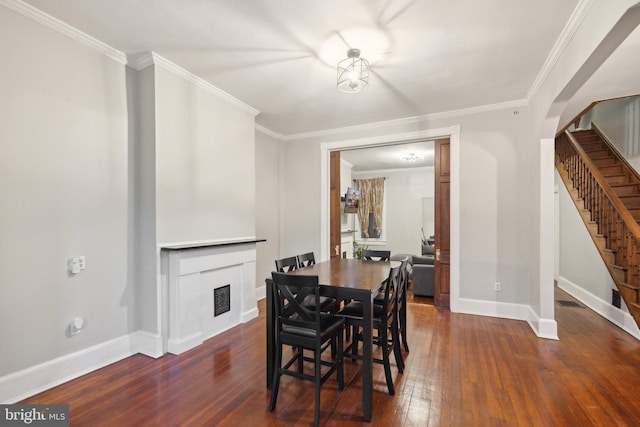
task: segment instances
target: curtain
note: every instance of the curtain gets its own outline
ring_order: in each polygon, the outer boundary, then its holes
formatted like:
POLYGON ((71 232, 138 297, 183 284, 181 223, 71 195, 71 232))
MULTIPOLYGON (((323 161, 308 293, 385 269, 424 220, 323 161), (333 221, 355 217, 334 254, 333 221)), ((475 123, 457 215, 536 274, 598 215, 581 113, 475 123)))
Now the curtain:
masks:
POLYGON ((384 178, 374 178, 370 180, 370 209, 373 213, 375 219, 376 225, 376 229, 379 236, 381 236, 382 232, 382 218, 384 195, 384 178))
POLYGON ((369 213, 372 212, 376 223, 376 228, 379 236, 382 232, 382 218, 384 194, 384 178, 373 178, 371 179, 358 179, 354 180, 355 187, 360 190, 361 194, 358 209, 358 218, 365 238, 369 238, 369 213))
POLYGON ((355 179, 354 184, 356 189, 360 190, 360 199, 358 203, 357 213, 361 228, 365 238, 369 237, 368 231, 369 225, 369 211, 370 211, 367 194, 369 193, 369 180, 365 179, 355 179))

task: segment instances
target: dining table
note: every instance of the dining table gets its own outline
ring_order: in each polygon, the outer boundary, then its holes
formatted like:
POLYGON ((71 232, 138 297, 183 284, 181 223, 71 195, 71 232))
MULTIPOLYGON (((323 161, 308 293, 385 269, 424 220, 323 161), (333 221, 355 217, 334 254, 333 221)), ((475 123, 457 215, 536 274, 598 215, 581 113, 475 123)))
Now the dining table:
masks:
MULTIPOLYGON (((364 323, 363 338, 362 387, 362 395, 363 417, 365 421, 371 421, 372 411, 373 377, 372 373, 373 361, 372 355, 373 349, 373 300, 384 289, 384 285, 389 274, 390 268, 400 264, 398 261, 373 261, 354 259, 333 258, 310 266, 289 272, 286 274, 299 275, 318 275, 320 295, 336 298, 340 300, 353 300, 362 302, 364 323)), ((273 379, 273 374, 275 367, 276 325, 272 280, 266 280, 266 299, 267 381, 267 388, 271 390, 273 379)))

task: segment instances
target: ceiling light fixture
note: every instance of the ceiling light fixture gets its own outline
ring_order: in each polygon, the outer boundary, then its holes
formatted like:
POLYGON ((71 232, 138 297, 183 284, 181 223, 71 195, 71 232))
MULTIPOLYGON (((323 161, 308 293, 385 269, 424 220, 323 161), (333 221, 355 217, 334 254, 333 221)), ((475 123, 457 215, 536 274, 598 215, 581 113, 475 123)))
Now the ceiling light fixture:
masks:
POLYGON ((412 162, 422 159, 422 156, 420 156, 414 153, 410 153, 403 155, 401 158, 402 160, 412 162))
POLYGON ((369 71, 369 64, 367 60, 363 58, 360 58, 360 49, 349 49, 347 53, 347 58, 339 62, 337 70, 337 86, 340 91, 348 93, 357 93, 363 91, 368 87, 369 71))

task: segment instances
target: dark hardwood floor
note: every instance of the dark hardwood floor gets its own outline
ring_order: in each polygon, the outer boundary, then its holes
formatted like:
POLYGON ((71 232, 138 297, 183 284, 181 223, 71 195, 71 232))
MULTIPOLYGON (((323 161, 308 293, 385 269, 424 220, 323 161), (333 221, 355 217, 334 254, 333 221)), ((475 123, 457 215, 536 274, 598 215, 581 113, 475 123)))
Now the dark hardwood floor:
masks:
MULTIPOLYGON (((374 365, 374 406, 371 426, 581 426, 592 425, 615 426, 640 426, 640 343, 587 308, 556 306, 560 341, 537 339, 526 322, 457 314, 434 308, 431 299, 411 297, 409 307, 409 343, 411 352, 406 357, 405 374, 398 374, 394 367, 396 396, 387 395, 382 365, 374 365)), ((259 318, 210 339, 203 345, 180 356, 166 355, 158 360, 136 355, 27 399, 23 403, 69 403, 72 426, 278 426, 309 425, 313 418, 313 383, 283 377, 276 410, 271 414, 267 410, 270 393, 265 387, 265 333, 264 304, 262 300, 259 318)), ((327 426, 367 425, 362 420, 359 364, 346 361, 345 390, 339 393, 335 379, 329 379, 322 389, 320 423, 327 426)), ((557 289, 556 299, 572 299, 557 289)))

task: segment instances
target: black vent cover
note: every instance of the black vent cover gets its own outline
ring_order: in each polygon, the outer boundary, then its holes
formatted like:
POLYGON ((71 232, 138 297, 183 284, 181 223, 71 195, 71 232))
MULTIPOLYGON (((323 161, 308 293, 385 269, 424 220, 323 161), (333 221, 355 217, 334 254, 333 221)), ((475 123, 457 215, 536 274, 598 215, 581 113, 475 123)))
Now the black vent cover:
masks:
POLYGON ((580 304, 575 302, 576 301, 566 300, 557 300, 557 303, 562 306, 583 308, 585 307, 580 304))
POLYGON ((214 317, 224 313, 230 311, 230 284, 213 289, 214 295, 214 317))

